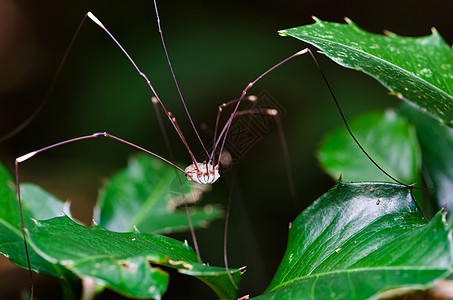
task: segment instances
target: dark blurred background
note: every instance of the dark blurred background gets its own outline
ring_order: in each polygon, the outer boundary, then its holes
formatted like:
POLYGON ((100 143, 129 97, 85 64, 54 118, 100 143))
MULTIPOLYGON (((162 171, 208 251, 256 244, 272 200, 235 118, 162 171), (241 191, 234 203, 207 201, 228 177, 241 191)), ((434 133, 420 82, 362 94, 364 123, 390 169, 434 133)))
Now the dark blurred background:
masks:
MULTIPOLYGON (((278 30, 312 23, 312 14, 326 21, 343 22, 345 15, 366 30, 377 33, 387 30, 403 35, 414 36, 428 35, 434 26, 450 45, 453 40, 452 1, 194 1, 162 1, 158 3, 168 50, 182 90, 196 125, 205 129, 202 136, 209 136, 213 128, 218 105, 239 96, 245 86, 268 68, 307 45, 291 38, 278 36, 278 30)), ((254 94, 265 92, 285 111, 282 121, 288 143, 300 206, 297 210, 292 205, 276 127, 270 124, 268 133, 248 151, 234 168, 238 168, 233 203, 228 251, 231 266, 248 266, 241 285, 240 295, 262 293, 269 283, 285 250, 288 225, 300 211, 332 186, 333 182, 319 168, 314 153, 323 134, 341 124, 339 115, 310 57, 302 56, 281 67, 259 82, 250 92, 254 94)), ((107 26, 148 76, 163 100, 178 119, 195 153, 201 152, 182 109, 160 43, 152 1, 32 1, 0 0, 0 135, 6 134, 31 114, 42 102, 63 54, 84 14, 90 10, 107 26)), ((116 46, 95 24, 87 20, 59 77, 50 101, 45 108, 27 128, 0 145, 0 161, 12 169, 15 157, 62 140, 99 131, 107 131, 168 157, 155 117, 148 88, 116 46)), ((36 182, 63 200, 72 200, 74 215, 87 223, 91 221, 91 210, 103 180, 122 167, 135 150, 110 140, 98 139, 70 145, 44 153, 21 165, 21 180, 36 182)), ((349 119, 362 111, 398 105, 398 101, 375 81, 358 72, 343 69, 318 53, 319 60, 349 119)), ((223 221, 217 221, 207 229, 197 230, 203 259, 213 265, 223 266, 223 221)), ((0 298, 15 299, 29 284, 27 272, 18 268, 2 257, 0 261, 0 298)), ((166 299, 205 299, 216 298, 209 288, 194 279, 173 273, 166 299)), ((202 201, 226 204, 232 172, 227 170, 202 201)), ((36 296, 45 299, 58 299, 60 291, 57 282, 45 276, 36 276, 36 296)), ((177 160, 183 164, 190 164, 190 158, 171 128, 167 125, 177 160)), ((115 293, 104 293, 99 299, 115 299, 115 293)), ((191 240, 189 234, 180 234, 173 237, 191 240)))

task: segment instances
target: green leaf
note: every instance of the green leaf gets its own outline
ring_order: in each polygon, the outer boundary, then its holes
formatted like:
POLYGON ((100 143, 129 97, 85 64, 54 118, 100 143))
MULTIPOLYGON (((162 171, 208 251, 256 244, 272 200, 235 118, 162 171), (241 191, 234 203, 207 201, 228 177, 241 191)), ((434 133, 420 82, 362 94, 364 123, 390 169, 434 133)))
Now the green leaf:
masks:
MULTIPOLYGON (((28 269, 27 259, 25 253, 24 244, 20 219, 18 202, 16 197, 15 184, 9 172, 0 163, 0 253, 9 259, 10 261, 23 268, 28 269)), ((73 288, 77 285, 76 278, 71 272, 60 266, 51 263, 41 257, 33 248, 29 247, 28 252, 32 269, 33 271, 53 276, 59 278, 63 286, 73 288)), ((40 189, 33 185, 21 186, 24 222, 28 227, 32 223, 30 218, 33 214, 34 209, 43 212, 38 206, 31 206, 28 201, 31 190, 38 191, 39 195, 43 196, 40 189)), ((43 207, 52 207, 54 198, 40 197, 40 205, 43 207)), ((66 300, 71 298, 68 294, 66 300)))
MULTIPOLYGON (((96 220, 102 226, 110 230, 121 232, 130 231, 135 227, 144 232, 155 233, 167 233, 189 229, 186 211, 177 207, 183 203, 180 187, 176 177, 174 168, 148 155, 140 155, 129 160, 127 168, 114 174, 101 191, 99 195, 96 220)), ((191 216, 194 227, 201 227, 222 216, 222 209, 209 204, 202 207, 191 207, 191 216)), ((188 203, 196 202, 201 196, 206 187, 188 181, 183 178, 184 195, 188 203)))
POLYGON ((411 195, 411 189, 399 185, 380 183, 339 183, 299 215, 290 228, 288 245, 285 255, 277 272, 266 293, 256 299, 368 299, 387 290, 403 287, 423 288, 448 275, 452 266, 452 253, 451 230, 445 222, 443 212, 438 213, 428 224, 411 195))
POLYGON ((322 52, 334 61, 342 66, 359 70, 375 78, 400 99, 404 99, 412 106, 451 126, 453 125, 453 50, 434 29, 430 36, 416 38, 404 37, 391 33, 385 36, 369 33, 359 28, 351 21, 347 19, 348 24, 329 23, 316 19, 314 24, 299 27, 280 31, 280 35, 291 36, 311 44, 322 50, 322 52))
POLYGON ((453 161, 453 129, 449 127, 445 126, 408 106, 403 106, 401 111, 415 127, 418 139, 420 144, 423 161, 424 178, 433 195, 437 203, 437 207, 442 207, 447 204, 447 207, 453 207, 453 164, 449 163, 453 161))
MULTIPOLYGON (((233 285, 225 268, 212 267, 200 264, 195 253, 187 244, 163 236, 141 233, 118 233, 109 231, 99 226, 86 227, 76 223, 66 216, 58 217, 43 221, 34 220, 30 218, 50 218, 56 215, 61 215, 65 208, 65 204, 40 188, 32 184, 23 184, 21 188, 24 218, 28 248, 32 270, 60 278, 67 298, 75 297, 66 292, 76 286, 76 275, 85 281, 90 280, 101 286, 108 287, 127 297, 160 299, 168 284, 168 274, 156 265, 174 268, 184 273, 198 278, 212 288, 221 299, 235 299, 239 282, 243 269, 230 269, 231 274, 234 279, 233 285)), ((28 268, 24 247, 18 204, 14 189, 15 185, 8 171, 0 164, 0 252, 22 268, 28 268)), ((136 163, 140 159, 131 161, 136 163)))
POLYGON ((69 208, 69 202, 67 205, 54 196, 35 184, 29 183, 23 183, 20 185, 21 189, 21 199, 23 204, 30 213, 31 216, 36 219, 48 219, 65 214, 70 215, 69 208))
MULTIPOLYGON (((385 112, 375 112, 364 114, 350 122, 350 127, 359 142, 376 163, 398 180, 409 184, 420 182, 418 172, 421 167, 420 151, 414 131, 405 119, 397 115, 392 109, 385 112)), ((347 130, 343 126, 328 134, 322 142, 318 153, 318 157, 324 169, 335 179, 342 177, 345 181, 389 181, 390 179, 371 162, 363 153, 351 137, 347 130)))
MULTIPOLYGON (((119 233, 109 231, 98 225, 87 227, 76 223, 65 216, 43 221, 36 221, 36 226, 30 232, 29 244, 38 252, 49 261, 57 265, 61 265, 81 277, 92 279, 98 284, 108 287, 127 297, 160 299, 166 289, 168 282, 168 273, 153 265, 159 265, 174 268, 196 277, 205 282, 216 292, 221 299, 235 299, 237 291, 228 276, 225 269, 199 264, 196 254, 188 245, 164 236, 136 232, 132 233, 119 233)), ((231 272, 237 286, 243 269, 232 269, 231 272)))

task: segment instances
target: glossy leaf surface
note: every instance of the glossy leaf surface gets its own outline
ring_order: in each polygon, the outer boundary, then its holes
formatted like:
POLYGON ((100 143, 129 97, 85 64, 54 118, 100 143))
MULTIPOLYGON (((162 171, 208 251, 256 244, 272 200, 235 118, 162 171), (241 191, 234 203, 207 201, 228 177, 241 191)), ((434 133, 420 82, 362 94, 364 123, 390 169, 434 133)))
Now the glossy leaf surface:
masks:
MULTIPOLYGON (((87 277, 93 279, 96 283, 110 288, 126 296, 137 298, 160 298, 165 291, 168 283, 168 273, 154 265, 160 265, 178 269, 183 271, 202 280, 212 287, 221 299, 235 299, 236 291, 224 269, 199 264, 196 254, 188 245, 164 236, 136 232, 132 233, 123 233, 111 232, 97 225, 88 227, 78 224, 66 217, 58 217, 44 221, 36 221, 36 227, 30 231, 30 244, 44 257, 55 264, 63 266, 83 278, 87 277)), ((238 269, 232 269, 232 273, 237 285, 242 272, 238 269)))
MULTIPOLYGON (((60 278, 65 286, 74 288, 76 275, 85 280, 92 280, 98 285, 110 288, 126 296, 136 298, 161 298, 167 287, 169 274, 157 266, 159 265, 174 268, 188 275, 197 277, 213 289, 220 299, 235 299, 242 269, 230 269, 236 284, 234 286, 225 269, 200 264, 194 251, 186 244, 164 236, 139 232, 120 233, 109 231, 98 225, 87 227, 76 223, 66 216, 54 217, 61 214, 65 209, 65 204, 40 188, 32 184, 24 184, 21 188, 22 193, 23 211, 28 248, 32 270, 60 278), (36 216, 47 220, 40 221, 31 218, 36 216)), ((15 185, 8 171, 0 165, 0 252, 21 267, 28 268, 25 254, 17 199, 15 195, 15 185)))
POLYGON ((428 286, 434 281, 449 275, 452 265, 452 253, 451 230, 444 221, 444 213, 439 212, 428 224, 412 196, 409 188, 391 184, 377 183, 348 184, 340 183, 316 201, 296 218, 290 229, 288 245, 285 255, 277 272, 266 293, 256 299, 367 299, 387 290, 402 287, 421 287, 428 286))
POLYGON ((340 65, 361 71, 373 77, 386 87, 389 91, 418 109, 449 125, 453 125, 453 50, 442 38, 438 32, 434 30, 430 36, 416 38, 404 37, 391 33, 384 35, 372 34, 361 29, 348 19, 346 24, 326 22, 316 19, 314 24, 279 31, 281 35, 291 36, 311 44, 318 48, 326 55, 340 65))

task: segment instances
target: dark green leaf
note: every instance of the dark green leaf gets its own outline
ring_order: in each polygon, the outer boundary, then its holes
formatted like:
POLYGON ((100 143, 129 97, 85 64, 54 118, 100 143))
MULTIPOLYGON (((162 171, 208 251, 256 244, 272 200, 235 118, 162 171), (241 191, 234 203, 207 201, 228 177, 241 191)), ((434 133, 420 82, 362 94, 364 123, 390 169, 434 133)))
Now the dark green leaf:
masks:
POLYGON ((256 299, 367 299, 387 290, 402 287, 424 287, 449 274, 452 266, 452 256, 451 231, 445 222, 443 213, 438 213, 428 224, 411 195, 411 190, 407 187, 390 184, 378 183, 347 184, 339 183, 327 193, 321 197, 297 217, 290 230, 287 250, 280 266, 266 293, 256 299))
POLYGON ((329 23, 316 19, 316 23, 309 25, 280 31, 282 35, 292 36, 318 47, 327 56, 342 66, 362 71, 376 79, 399 98, 406 100, 409 104, 449 125, 453 125, 453 50, 434 29, 430 36, 415 38, 403 37, 389 32, 387 36, 368 33, 357 27, 354 23, 347 19, 348 24, 329 23))
MULTIPOLYGON (((25 253, 24 244, 20 219, 18 202, 16 197, 15 184, 9 172, 0 163, 0 253, 16 264, 24 268, 28 269, 27 259, 25 253)), ((69 286, 74 287, 76 283, 75 278, 71 272, 42 258, 32 247, 28 247, 29 255, 32 270, 59 278, 64 286, 69 286)), ((28 201, 31 190, 41 190, 35 186, 31 185, 26 185, 20 188, 24 197, 22 200, 23 204, 23 214, 26 227, 30 227, 33 223, 29 218, 34 215, 33 209, 43 212, 39 209, 39 205, 35 206, 31 206, 28 201)), ((54 198, 40 197, 40 205, 43 207, 51 207, 51 203, 54 198)), ((39 195, 44 196, 40 192, 39 195)))
MULTIPOLYGON (((70 220, 67 216, 59 217, 43 221, 31 220, 31 217, 48 218, 62 214, 65 205, 53 196, 33 184, 24 184, 21 188, 24 218, 26 225, 27 241, 32 270, 60 278, 64 286, 73 288, 75 283, 75 274, 84 280, 93 280, 97 285, 109 287, 126 296, 140 298, 160 298, 167 288, 168 274, 155 265, 171 267, 189 275, 197 277, 213 289, 221 299, 235 299, 237 292, 237 287, 243 270, 232 268, 231 272, 236 284, 232 283, 225 269, 200 264, 194 251, 186 244, 163 236, 140 233, 118 233, 109 231, 99 226, 85 227, 70 220)), ((14 183, 7 170, 0 165, 0 252, 22 268, 28 268, 25 254, 17 200, 15 196, 14 183)))
MULTIPOLYGON (((98 223, 107 229, 120 232, 133 230, 134 226, 143 232, 158 233, 167 233, 189 229, 186 211, 177 207, 183 203, 180 187, 176 177, 174 168, 148 155, 140 155, 130 160, 127 168, 115 174, 104 187, 99 196, 97 211, 99 215, 96 219, 98 223)), ((203 207, 191 207, 191 218, 195 227, 205 226, 222 215, 221 209, 212 205, 207 205, 203 207)), ((197 185, 182 178, 185 198, 190 203, 196 202, 201 196, 206 186, 197 185)))
MULTIPOLYGON (((199 264, 196 254, 188 245, 164 236, 136 232, 132 233, 120 233, 108 231, 98 225, 87 227, 77 224, 65 216, 43 221, 36 221, 36 227, 30 231, 30 245, 50 261, 57 265, 61 265, 70 270, 82 278, 90 278, 98 284, 109 287, 126 296, 140 298, 160 298, 166 289, 168 281, 168 273, 152 265, 161 265, 181 270, 206 282, 218 295, 222 299, 234 299, 237 292, 224 269, 199 264)), ((231 269, 232 275, 238 285, 242 269, 231 269)))
MULTIPOLYGON (((409 125, 406 120, 397 115, 393 110, 389 110, 384 113, 380 112, 367 113, 351 121, 349 125, 360 143, 377 164, 397 179, 405 183, 411 184, 420 181, 418 175, 421 165, 420 153, 414 131, 409 125)), ((346 129, 342 126, 328 134, 322 143, 318 153, 318 157, 324 169, 335 179, 342 177, 345 181, 387 181, 391 180, 367 158, 354 141, 346 129)))

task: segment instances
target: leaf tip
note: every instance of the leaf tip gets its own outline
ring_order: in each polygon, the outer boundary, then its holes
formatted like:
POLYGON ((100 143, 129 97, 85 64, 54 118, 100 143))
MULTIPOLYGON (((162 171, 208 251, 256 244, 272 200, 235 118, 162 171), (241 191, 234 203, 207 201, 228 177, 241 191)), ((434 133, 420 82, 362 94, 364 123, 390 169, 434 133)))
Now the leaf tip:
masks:
POLYGON ((66 215, 71 219, 73 219, 71 212, 71 208, 72 202, 69 200, 68 200, 64 202, 63 210, 62 211, 62 215, 66 215))
POLYGON ((247 266, 243 266, 239 268, 239 271, 241 276, 246 272, 247 268, 247 266))
POLYGON ((286 31, 287 30, 279 30, 278 33, 278 35, 283 36, 287 36, 286 31))

